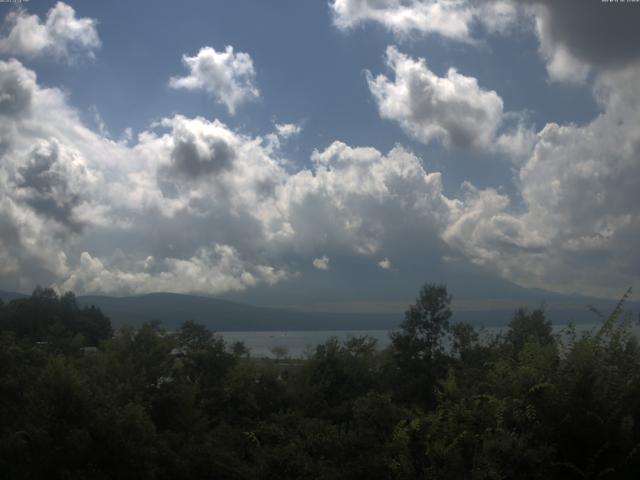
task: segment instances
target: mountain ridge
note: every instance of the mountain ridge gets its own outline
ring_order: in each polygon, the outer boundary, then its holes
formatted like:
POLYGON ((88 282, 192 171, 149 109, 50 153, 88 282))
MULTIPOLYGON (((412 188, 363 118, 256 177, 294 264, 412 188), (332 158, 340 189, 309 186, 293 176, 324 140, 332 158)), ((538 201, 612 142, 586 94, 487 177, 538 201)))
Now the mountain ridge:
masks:
MULTIPOLYGON (((164 292, 156 292, 131 296, 81 295, 77 297, 79 304, 85 306, 96 305, 109 317, 116 328, 124 325, 139 326, 145 322, 157 320, 167 329, 176 329, 185 321, 191 320, 205 325, 213 331, 268 331, 351 330, 395 329, 403 319, 406 306, 397 310, 378 313, 365 313, 307 310, 294 308, 258 306, 226 299, 187 294, 164 292)), ((595 323, 599 319, 587 310, 592 303, 605 315, 612 311, 617 301, 552 294, 553 301, 546 305, 547 316, 554 324, 565 324, 572 320, 578 323, 595 323)), ((502 326, 508 323, 517 307, 534 308, 540 305, 532 300, 526 302, 516 299, 490 304, 486 308, 456 307, 455 298, 452 307, 453 314, 452 321, 463 321, 478 326, 502 326)), ((21 293, 0 291, 0 298, 5 302, 29 296, 21 293)), ((636 302, 629 302, 625 305, 637 312, 640 305, 636 302)))

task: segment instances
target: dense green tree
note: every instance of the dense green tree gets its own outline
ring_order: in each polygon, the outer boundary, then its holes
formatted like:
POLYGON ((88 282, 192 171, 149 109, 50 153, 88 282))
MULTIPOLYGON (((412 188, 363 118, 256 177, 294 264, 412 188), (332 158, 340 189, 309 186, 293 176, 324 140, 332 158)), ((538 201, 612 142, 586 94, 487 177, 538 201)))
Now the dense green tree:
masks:
POLYGON ((554 340, 552 334, 552 327, 551 322, 546 319, 544 309, 540 308, 531 311, 521 308, 516 311, 510 322, 506 336, 507 341, 513 346, 515 352, 519 352, 527 342, 533 340, 544 345, 551 344, 554 340))
POLYGON ((223 338, 194 322, 187 322, 176 332, 165 331, 157 321, 111 333, 98 310, 80 308, 73 294, 57 295, 53 290, 39 289, 29 298, 0 305, 0 477, 16 479, 339 479, 546 479, 597 478, 636 479, 640 470, 640 345, 631 320, 619 307, 595 330, 580 335, 571 327, 562 335, 554 336, 542 310, 517 310, 505 333, 483 341, 470 324, 449 324, 451 298, 443 286, 425 284, 398 331, 393 334, 390 348, 380 351, 372 338, 329 339, 303 359, 252 358, 242 345, 227 346, 223 338), (79 347, 100 340, 98 352, 81 354, 79 347))
POLYGON ((449 320, 452 314, 450 308, 451 298, 444 285, 425 284, 421 289, 415 304, 411 305, 405 313, 405 318, 400 327, 400 331, 392 333, 392 342, 398 356, 403 362, 410 363, 416 361, 432 361, 443 349, 443 337, 449 330, 449 320))
POLYGON ((399 329, 391 334, 393 357, 395 361, 395 367, 394 378, 399 381, 398 389, 400 394, 405 401, 415 401, 430 408, 434 404, 438 380, 446 371, 446 360, 443 355, 444 349, 444 339, 449 330, 449 320, 452 314, 450 308, 451 298, 444 285, 426 284, 421 289, 415 304, 410 306, 405 313, 405 318, 399 329))
POLYGON ((9 304, 2 308, 3 313, 0 317, 0 329, 12 331, 19 338, 25 337, 33 341, 55 342, 61 348, 88 345, 94 346, 111 336, 112 332, 110 320, 96 306, 86 306, 81 308, 78 304, 75 296, 71 291, 59 296, 53 289, 37 287, 29 298, 12 300, 9 304))

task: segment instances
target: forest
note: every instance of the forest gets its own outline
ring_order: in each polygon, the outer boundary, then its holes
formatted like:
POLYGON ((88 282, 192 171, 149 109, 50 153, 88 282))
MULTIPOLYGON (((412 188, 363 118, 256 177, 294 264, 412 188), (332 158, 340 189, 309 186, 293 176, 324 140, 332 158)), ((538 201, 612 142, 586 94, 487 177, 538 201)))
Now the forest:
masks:
POLYGON ((37 288, 30 297, 0 305, 0 477, 10 479, 552 479, 637 479, 640 473, 640 352, 636 319, 624 309, 624 296, 613 312, 584 311, 601 319, 597 329, 579 334, 570 323, 561 333, 554 333, 543 309, 515 311, 507 330, 485 339, 473 325, 451 322, 451 298, 444 285, 425 284, 386 348, 380 350, 372 338, 329 339, 303 358, 255 358, 242 343, 227 344, 222 337, 189 320, 176 331, 165 331, 158 322, 113 330, 108 318, 96 307, 80 307, 72 292, 61 295, 50 289, 37 288))

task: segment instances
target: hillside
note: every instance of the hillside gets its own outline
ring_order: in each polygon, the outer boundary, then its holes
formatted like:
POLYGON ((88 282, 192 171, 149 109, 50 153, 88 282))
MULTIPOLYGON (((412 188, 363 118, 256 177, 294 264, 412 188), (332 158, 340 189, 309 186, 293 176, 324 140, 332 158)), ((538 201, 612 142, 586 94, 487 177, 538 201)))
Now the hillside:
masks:
MULTIPOLYGON (((204 324, 214 331, 344 330, 395 329, 402 319, 406 306, 399 306, 396 312, 374 313, 348 313, 315 311, 311 312, 300 309, 271 308, 209 297, 169 293, 152 293, 144 295, 121 297, 94 295, 78 296, 80 305, 94 305, 100 308, 111 320, 115 327, 126 325, 138 326, 147 321, 158 320, 168 329, 175 329, 188 319, 204 324)), ((606 315, 615 307, 616 301, 572 296, 565 296, 538 291, 539 298, 550 298, 545 302, 547 317, 555 324, 565 324, 571 321, 578 323, 597 323, 598 319, 586 306, 593 305, 606 315)), ((470 308, 466 303, 453 300, 453 321, 463 321, 479 326, 502 326, 507 324, 518 305, 534 308, 540 304, 532 301, 495 303, 481 309, 470 308)), ((27 296, 21 293, 0 291, 0 299, 6 302, 27 296)), ((636 312, 640 311, 639 302, 627 302, 626 309, 636 312)))
POLYGON ((146 321, 160 320, 166 328, 178 328, 185 320, 192 320, 203 324, 215 331, 304 330, 339 330, 386 329, 395 327, 401 317, 391 314, 365 314, 313 313, 282 309, 259 307, 208 297, 167 293, 155 293, 145 295, 128 297, 82 296, 78 299, 81 304, 98 306, 109 316, 116 327, 123 324, 139 325, 146 321))

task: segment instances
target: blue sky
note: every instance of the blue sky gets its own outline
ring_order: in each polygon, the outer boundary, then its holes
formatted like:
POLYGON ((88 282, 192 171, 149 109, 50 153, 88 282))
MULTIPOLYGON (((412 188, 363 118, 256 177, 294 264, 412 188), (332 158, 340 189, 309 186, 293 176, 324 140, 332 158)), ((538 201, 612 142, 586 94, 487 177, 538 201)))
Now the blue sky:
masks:
POLYGON ((640 51, 634 51, 634 18, 639 20, 638 8, 589 2, 508 1, 438 0, 339 0, 319 2, 241 0, 234 2, 30 2, 0 5, 3 21, 0 37, 0 88, 5 101, 0 185, 5 197, 1 206, 0 289, 28 290, 38 283, 90 293, 127 294, 166 290, 213 295, 234 295, 264 303, 390 302, 411 297, 422 281, 448 281, 462 297, 519 286, 615 297, 639 279, 640 254, 634 241, 640 222, 633 181, 640 178, 637 133, 630 127, 640 116, 640 108, 633 103, 640 51), (580 36, 597 31, 629 40, 623 49, 612 38, 595 47, 580 36))
MULTIPOLYGON (((180 6, 168 1, 106 4, 98 2, 72 3, 80 15, 97 19, 99 33, 103 44, 93 61, 78 61, 74 68, 44 59, 34 63, 42 83, 63 88, 70 94, 71 102, 92 121, 92 106, 96 107, 112 134, 117 137, 127 126, 138 132, 147 129, 150 123, 173 113, 219 119, 253 135, 271 133, 274 123, 300 122, 306 127, 288 153, 300 164, 307 163, 311 152, 338 139, 352 145, 364 145, 387 151, 397 143, 409 146, 434 168, 446 170, 445 186, 453 194, 464 180, 471 180, 483 187, 509 187, 511 177, 501 159, 485 158, 479 162, 477 156, 444 149, 439 144, 423 145, 408 138, 397 126, 379 118, 364 78, 364 70, 380 73, 385 71, 383 56, 387 45, 398 44, 405 53, 427 59, 430 68, 442 75, 450 66, 476 78, 484 88, 499 91, 507 110, 527 112, 534 124, 540 127, 551 121, 585 123, 599 111, 588 87, 548 82, 533 31, 520 31, 507 40, 489 37, 477 48, 448 42, 437 36, 423 36, 399 40, 379 25, 369 25, 343 32, 334 26, 330 9, 326 3, 288 1, 269 3, 246 0, 234 2, 192 1, 180 6), (183 54, 195 55, 202 46, 210 46, 219 50, 228 45, 251 55, 262 95, 259 102, 247 105, 234 116, 230 116, 223 105, 215 104, 205 93, 170 90, 166 79, 184 72, 179 60, 183 54)), ((29 10, 43 17, 56 1, 29 3, 29 10)))

